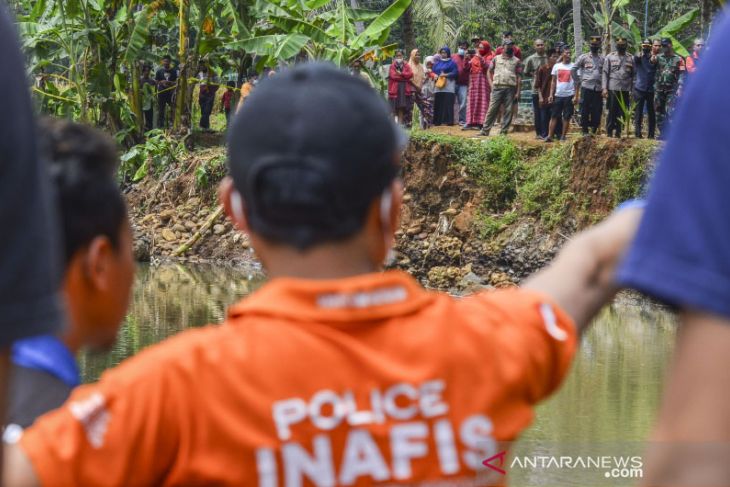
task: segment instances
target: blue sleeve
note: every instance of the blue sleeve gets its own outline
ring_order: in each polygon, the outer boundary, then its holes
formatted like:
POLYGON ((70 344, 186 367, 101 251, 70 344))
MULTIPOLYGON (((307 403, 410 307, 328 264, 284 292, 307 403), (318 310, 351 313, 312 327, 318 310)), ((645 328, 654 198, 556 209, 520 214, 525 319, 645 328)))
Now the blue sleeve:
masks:
POLYGON ((727 87, 730 70, 724 47, 730 44, 730 17, 726 16, 717 25, 713 41, 714 49, 709 49, 703 62, 681 100, 649 191, 647 208, 636 238, 619 270, 618 279, 622 285, 634 288, 682 308, 692 308, 730 317, 730 119, 725 115, 730 108, 730 92, 727 87))
POLYGON ((452 68, 450 69, 447 77, 452 78, 457 78, 459 73, 458 66, 455 61, 452 65, 452 68))

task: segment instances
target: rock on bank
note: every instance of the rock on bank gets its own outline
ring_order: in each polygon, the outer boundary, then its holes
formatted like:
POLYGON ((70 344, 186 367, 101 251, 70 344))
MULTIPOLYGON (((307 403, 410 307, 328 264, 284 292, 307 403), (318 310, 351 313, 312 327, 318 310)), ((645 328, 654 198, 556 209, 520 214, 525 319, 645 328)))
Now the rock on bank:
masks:
MULTIPOLYGON (((549 261, 567 238, 576 231, 606 216, 617 203, 639 194, 650 171, 657 144, 650 141, 582 138, 555 145, 528 143, 501 137, 479 140, 414 131, 404 156, 403 178, 406 191, 400 229, 397 234, 396 257, 393 265, 407 270, 428 286, 463 291, 489 285, 500 286, 516 283, 549 261)), ((231 264, 249 264, 255 259, 247 237, 235 231, 223 215, 216 217, 217 201, 215 187, 224 173, 224 148, 210 148, 189 155, 127 187, 126 192, 135 231, 136 253, 139 260, 175 259, 194 262, 210 261, 231 264), (197 235, 199 239, 181 256, 173 256, 183 245, 197 235)))

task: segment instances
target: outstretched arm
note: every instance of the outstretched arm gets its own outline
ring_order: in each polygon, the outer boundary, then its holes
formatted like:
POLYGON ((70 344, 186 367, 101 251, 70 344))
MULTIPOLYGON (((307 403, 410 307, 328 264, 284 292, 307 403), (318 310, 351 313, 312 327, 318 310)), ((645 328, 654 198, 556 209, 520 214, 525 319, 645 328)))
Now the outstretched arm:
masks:
POLYGON ((569 314, 581 332, 594 316, 613 296, 618 289, 614 283, 615 270, 637 228, 643 210, 627 209, 614 214, 601 223, 579 234, 566 245, 550 266, 528 279, 524 287, 542 292, 552 297, 559 306, 569 314))

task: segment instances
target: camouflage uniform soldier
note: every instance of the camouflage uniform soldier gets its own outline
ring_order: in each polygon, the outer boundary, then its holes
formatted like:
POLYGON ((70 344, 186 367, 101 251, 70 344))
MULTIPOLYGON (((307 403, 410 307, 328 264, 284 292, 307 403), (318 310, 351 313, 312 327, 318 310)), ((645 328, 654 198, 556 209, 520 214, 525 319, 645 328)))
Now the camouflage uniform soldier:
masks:
POLYGON ((610 53, 605 59, 603 69, 603 97, 608 99, 608 114, 606 128, 608 136, 620 138, 623 128, 624 109, 629 110, 631 102, 630 93, 632 89, 635 74, 634 57, 626 51, 628 44, 625 38, 619 37, 616 43, 617 51, 610 53))
POLYGON ((665 125, 672 112, 685 69, 685 65, 683 59, 678 55, 673 52, 672 40, 666 38, 661 41, 663 53, 657 57, 657 68, 655 82, 655 106, 657 123, 662 138, 665 133, 665 125))

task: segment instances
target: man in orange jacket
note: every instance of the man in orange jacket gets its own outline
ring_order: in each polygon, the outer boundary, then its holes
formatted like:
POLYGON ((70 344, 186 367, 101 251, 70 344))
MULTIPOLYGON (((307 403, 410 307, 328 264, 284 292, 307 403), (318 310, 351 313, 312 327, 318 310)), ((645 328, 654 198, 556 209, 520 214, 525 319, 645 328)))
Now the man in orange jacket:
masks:
POLYGON ((363 485, 427 481, 472 482, 500 441, 512 441, 532 422, 534 405, 557 389, 569 369, 581 330, 614 292, 612 272, 638 221, 638 211, 624 211, 572 240, 552 265, 519 288, 483 293, 461 299, 425 290, 407 274, 397 271, 379 272, 392 244, 401 208, 400 155, 405 138, 392 121, 386 104, 365 82, 328 65, 307 64, 282 73, 252 92, 229 132, 230 178, 222 182, 221 199, 231 220, 248 234, 271 280, 259 291, 230 308, 225 324, 188 331, 143 352, 104 374, 99 383, 78 388, 64 407, 38 420, 9 451, 10 470, 4 484, 81 485, 363 485))

